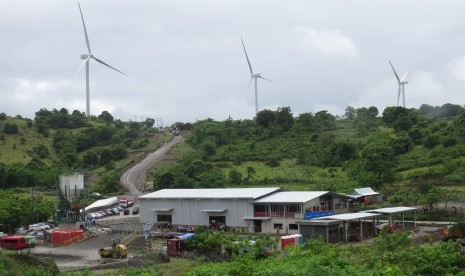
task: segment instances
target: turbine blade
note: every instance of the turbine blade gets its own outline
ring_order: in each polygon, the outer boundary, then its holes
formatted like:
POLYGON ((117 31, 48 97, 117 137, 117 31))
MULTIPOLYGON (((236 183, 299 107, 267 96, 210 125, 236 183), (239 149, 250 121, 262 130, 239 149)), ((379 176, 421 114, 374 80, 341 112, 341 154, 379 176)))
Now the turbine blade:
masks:
POLYGON ((122 74, 127 76, 128 75, 123 72, 115 68, 100 60, 94 56, 91 57, 94 59, 98 62, 118 72, 122 74))
POLYGON ((91 50, 89 41, 84 20, 81 8, 79 2, 78 3, 79 8, 82 21, 85 35, 86 42, 88 50, 88 53, 91 54, 91 50))
POLYGON ((75 79, 80 72, 86 63, 91 58, 90 54, 79 67, 74 76, 75 79))
POLYGON ((403 82, 405 79, 408 73, 407 71, 403 76, 400 81, 403 82))
POLYGON ((243 47, 245 55, 247 60, 251 75, 253 75, 253 72, 252 67, 247 54, 244 43, 242 37, 241 40, 243 47))
POLYGON ((396 78, 400 84, 400 80, 399 77, 394 68, 390 60, 389 61, 389 62, 394 73, 396 77, 396 78))
POLYGON ((252 82, 253 78, 252 76, 248 84, 248 86, 249 88, 252 82))
POLYGON ((266 80, 272 83, 273 83, 273 81, 264 77, 260 76, 259 78, 266 80))

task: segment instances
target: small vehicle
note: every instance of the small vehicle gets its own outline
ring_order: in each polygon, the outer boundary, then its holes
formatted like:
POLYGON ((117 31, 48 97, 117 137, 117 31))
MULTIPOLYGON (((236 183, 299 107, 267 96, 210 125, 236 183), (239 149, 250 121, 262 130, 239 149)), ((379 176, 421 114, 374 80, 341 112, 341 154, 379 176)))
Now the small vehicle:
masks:
POLYGON ((16 230, 16 234, 22 235, 27 234, 28 230, 23 227, 18 228, 16 230))
POLYGON ((119 209, 115 207, 115 208, 110 209, 114 212, 115 215, 120 215, 120 210, 119 209))
POLYGON ((132 211, 132 214, 139 214, 139 207, 134 207, 132 211))
POLYGON ((12 249, 19 250, 24 248, 28 248, 29 246, 26 240, 26 237, 24 236, 7 236, 0 239, 0 246, 3 248, 8 249, 12 249))
POLYGON ((36 239, 32 236, 28 236, 30 235, 26 236, 25 236, 27 244, 28 244, 28 247, 32 247, 32 248, 36 246, 36 239))
POLYGON ((37 223, 39 224, 33 224, 29 225, 29 230, 32 231, 38 231, 49 230, 50 228, 51 227, 45 224, 37 223))
POLYGON ((123 212, 124 215, 129 215, 130 214, 130 210, 129 209, 125 209, 123 212))
POLYGON ((128 249, 125 245, 121 244, 119 239, 113 239, 112 241, 113 243, 111 247, 107 247, 99 249, 99 255, 103 258, 112 258, 116 259, 121 258, 126 258, 128 253, 128 249))
POLYGON ((57 221, 51 220, 49 220, 45 223, 48 224, 51 228, 58 227, 59 223, 57 221))

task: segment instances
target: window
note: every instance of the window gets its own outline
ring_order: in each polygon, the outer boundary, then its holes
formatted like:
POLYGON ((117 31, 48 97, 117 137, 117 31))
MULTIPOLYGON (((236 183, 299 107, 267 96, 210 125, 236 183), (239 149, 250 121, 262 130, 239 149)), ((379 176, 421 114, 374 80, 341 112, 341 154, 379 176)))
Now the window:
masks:
POLYGON ((299 228, 298 229, 298 224, 289 224, 289 229, 292 230, 298 230, 299 228))
POLYGON ((275 223, 274 225, 274 229, 282 229, 282 227, 283 225, 279 223, 275 223))
POLYGON ((166 221, 170 223, 172 222, 172 216, 170 215, 159 215, 161 214, 157 215, 157 222, 164 222, 166 221))

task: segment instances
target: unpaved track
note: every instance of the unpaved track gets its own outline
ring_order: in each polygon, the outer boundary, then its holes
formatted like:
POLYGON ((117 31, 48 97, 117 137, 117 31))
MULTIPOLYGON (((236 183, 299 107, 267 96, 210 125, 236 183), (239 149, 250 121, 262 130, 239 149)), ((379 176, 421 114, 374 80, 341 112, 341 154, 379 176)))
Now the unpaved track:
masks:
POLYGON ((184 138, 181 136, 175 136, 172 140, 162 146, 154 152, 147 155, 146 158, 137 163, 133 166, 125 171, 122 175, 120 179, 120 183, 128 192, 128 193, 136 198, 142 194, 141 190, 144 186, 145 181, 146 177, 146 173, 156 164, 162 160, 164 155, 171 149, 171 147, 182 141, 184 138))

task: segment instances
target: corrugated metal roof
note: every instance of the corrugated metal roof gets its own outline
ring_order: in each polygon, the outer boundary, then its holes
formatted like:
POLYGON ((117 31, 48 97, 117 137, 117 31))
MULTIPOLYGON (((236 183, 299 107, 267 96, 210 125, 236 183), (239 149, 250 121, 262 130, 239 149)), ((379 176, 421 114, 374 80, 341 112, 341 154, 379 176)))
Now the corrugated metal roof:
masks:
POLYGON ((330 192, 327 191, 282 191, 264 197, 253 202, 256 203, 304 203, 319 197, 330 192))
POLYGON ((407 207, 401 206, 399 207, 390 207, 364 211, 365 212, 375 213, 390 214, 402 212, 417 210, 419 208, 411 207, 407 207))
POLYGON ((277 191, 281 188, 277 187, 271 188, 223 188, 201 189, 165 189, 161 190, 141 196, 140 199, 255 199, 269 194, 277 191))
POLYGON ((369 213, 343 213, 345 214, 341 214, 324 217, 321 219, 330 219, 348 221, 358 219, 372 218, 373 217, 379 216, 379 214, 369 213))
POLYGON ((368 196, 371 195, 378 195, 381 193, 376 192, 370 187, 366 187, 364 188, 353 189, 355 190, 352 193, 352 195, 368 196))

